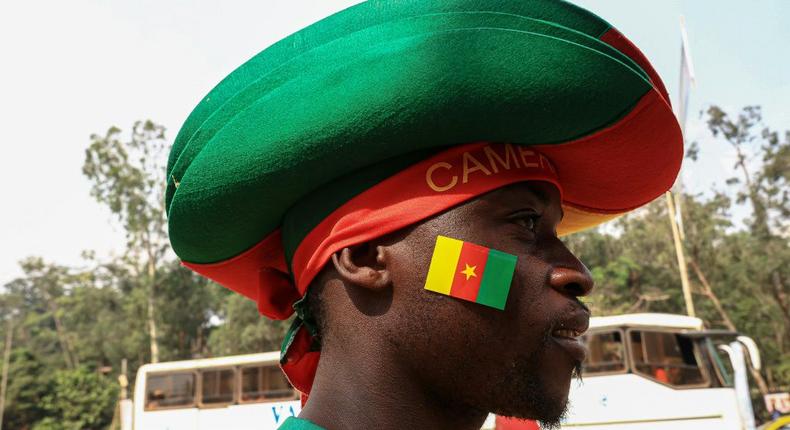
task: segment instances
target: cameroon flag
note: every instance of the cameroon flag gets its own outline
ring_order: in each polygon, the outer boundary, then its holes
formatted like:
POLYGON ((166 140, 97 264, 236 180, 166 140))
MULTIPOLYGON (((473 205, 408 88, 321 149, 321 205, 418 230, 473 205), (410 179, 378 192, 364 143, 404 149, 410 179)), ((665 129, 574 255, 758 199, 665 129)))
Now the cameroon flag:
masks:
POLYGON ((504 310, 516 264, 516 256, 479 245, 438 235, 424 289, 504 310))

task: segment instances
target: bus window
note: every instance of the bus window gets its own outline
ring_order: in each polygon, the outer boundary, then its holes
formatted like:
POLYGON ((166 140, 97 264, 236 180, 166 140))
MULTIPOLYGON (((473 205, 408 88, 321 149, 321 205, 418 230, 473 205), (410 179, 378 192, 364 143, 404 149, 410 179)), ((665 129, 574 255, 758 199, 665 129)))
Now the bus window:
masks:
POLYGON ((631 351, 635 373, 640 374, 667 385, 683 387, 706 385, 706 380, 699 366, 695 355, 694 344, 691 339, 676 333, 641 331, 630 331, 631 351))
POLYGON ((235 373, 234 369, 209 369, 200 372, 201 378, 201 405, 216 405, 233 403, 235 390, 235 373))
POLYGON ((190 407, 194 405, 195 389, 195 375, 191 372, 185 372, 183 373, 159 374, 147 375, 146 384, 146 398, 145 409, 150 410, 179 407, 190 407))
POLYGON ((618 330, 613 332, 593 333, 584 336, 583 340, 588 349, 588 354, 583 367, 583 375, 586 376, 624 372, 626 368, 624 358, 624 350, 621 333, 618 330))
POLYGON ((242 383, 241 392, 241 402, 256 402, 271 401, 297 398, 296 393, 278 367, 274 366, 257 366, 253 367, 243 367, 241 370, 241 379, 242 383))
POLYGON ((726 344, 726 340, 722 339, 716 339, 716 341, 710 338, 705 338, 702 344, 701 350, 706 352, 703 356, 707 358, 711 369, 709 372, 716 376, 720 387, 734 387, 733 377, 734 373, 731 362, 728 356, 724 355, 723 351, 719 350, 718 346, 722 344, 726 344))

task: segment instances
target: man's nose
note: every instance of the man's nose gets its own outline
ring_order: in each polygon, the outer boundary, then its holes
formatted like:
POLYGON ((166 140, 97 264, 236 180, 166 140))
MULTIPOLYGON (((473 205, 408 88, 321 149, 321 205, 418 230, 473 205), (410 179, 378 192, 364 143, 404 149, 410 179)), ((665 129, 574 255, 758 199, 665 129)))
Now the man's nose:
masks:
POLYGON ((554 267, 551 272, 549 282, 552 288, 565 295, 576 297, 581 296, 585 296, 590 293, 594 285, 594 282, 588 269, 582 263, 577 261, 576 267, 554 267))

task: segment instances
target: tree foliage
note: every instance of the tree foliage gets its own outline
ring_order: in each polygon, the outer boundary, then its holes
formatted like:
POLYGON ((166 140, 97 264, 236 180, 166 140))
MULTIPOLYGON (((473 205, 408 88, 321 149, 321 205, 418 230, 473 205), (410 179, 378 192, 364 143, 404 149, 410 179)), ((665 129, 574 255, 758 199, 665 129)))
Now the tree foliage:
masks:
POLYGON ((18 347, 11 354, 6 404, 3 423, 4 428, 26 430, 45 415, 42 405, 43 399, 48 393, 52 376, 45 365, 28 349, 24 347, 18 347))
POLYGON ((209 340, 210 350, 219 355, 232 355, 255 351, 266 351, 277 350, 290 324, 286 321, 271 321, 261 317, 255 303, 237 294, 226 294, 223 301, 221 313, 224 323, 212 332, 209 340))
POLYGON ((96 372, 82 367, 74 370, 62 370, 55 372, 52 382, 47 394, 43 397, 41 405, 46 417, 35 424, 33 430, 85 430, 106 428, 111 422, 118 389, 117 384, 96 372))
POLYGON ((122 140, 120 128, 112 127, 103 135, 91 135, 91 143, 85 153, 83 173, 92 182, 91 195, 99 202, 106 205, 122 224, 126 233, 127 241, 126 256, 122 261, 134 275, 130 279, 143 285, 147 292, 146 316, 151 358, 152 362, 159 362, 159 344, 156 314, 157 273, 162 260, 168 249, 164 203, 164 164, 166 144, 164 127, 149 121, 138 121, 133 125, 130 140, 122 140))

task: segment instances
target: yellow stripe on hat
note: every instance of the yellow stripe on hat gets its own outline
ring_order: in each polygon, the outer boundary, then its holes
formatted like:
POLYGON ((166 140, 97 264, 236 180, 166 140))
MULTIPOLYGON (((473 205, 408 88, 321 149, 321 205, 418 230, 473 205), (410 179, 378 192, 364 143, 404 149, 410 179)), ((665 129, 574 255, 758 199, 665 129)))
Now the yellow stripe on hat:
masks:
POLYGON ((617 213, 600 213, 590 212, 571 206, 563 204, 562 207, 564 212, 564 216, 561 222, 558 226, 558 236, 563 236, 591 228, 603 223, 619 217, 627 212, 617 213))

